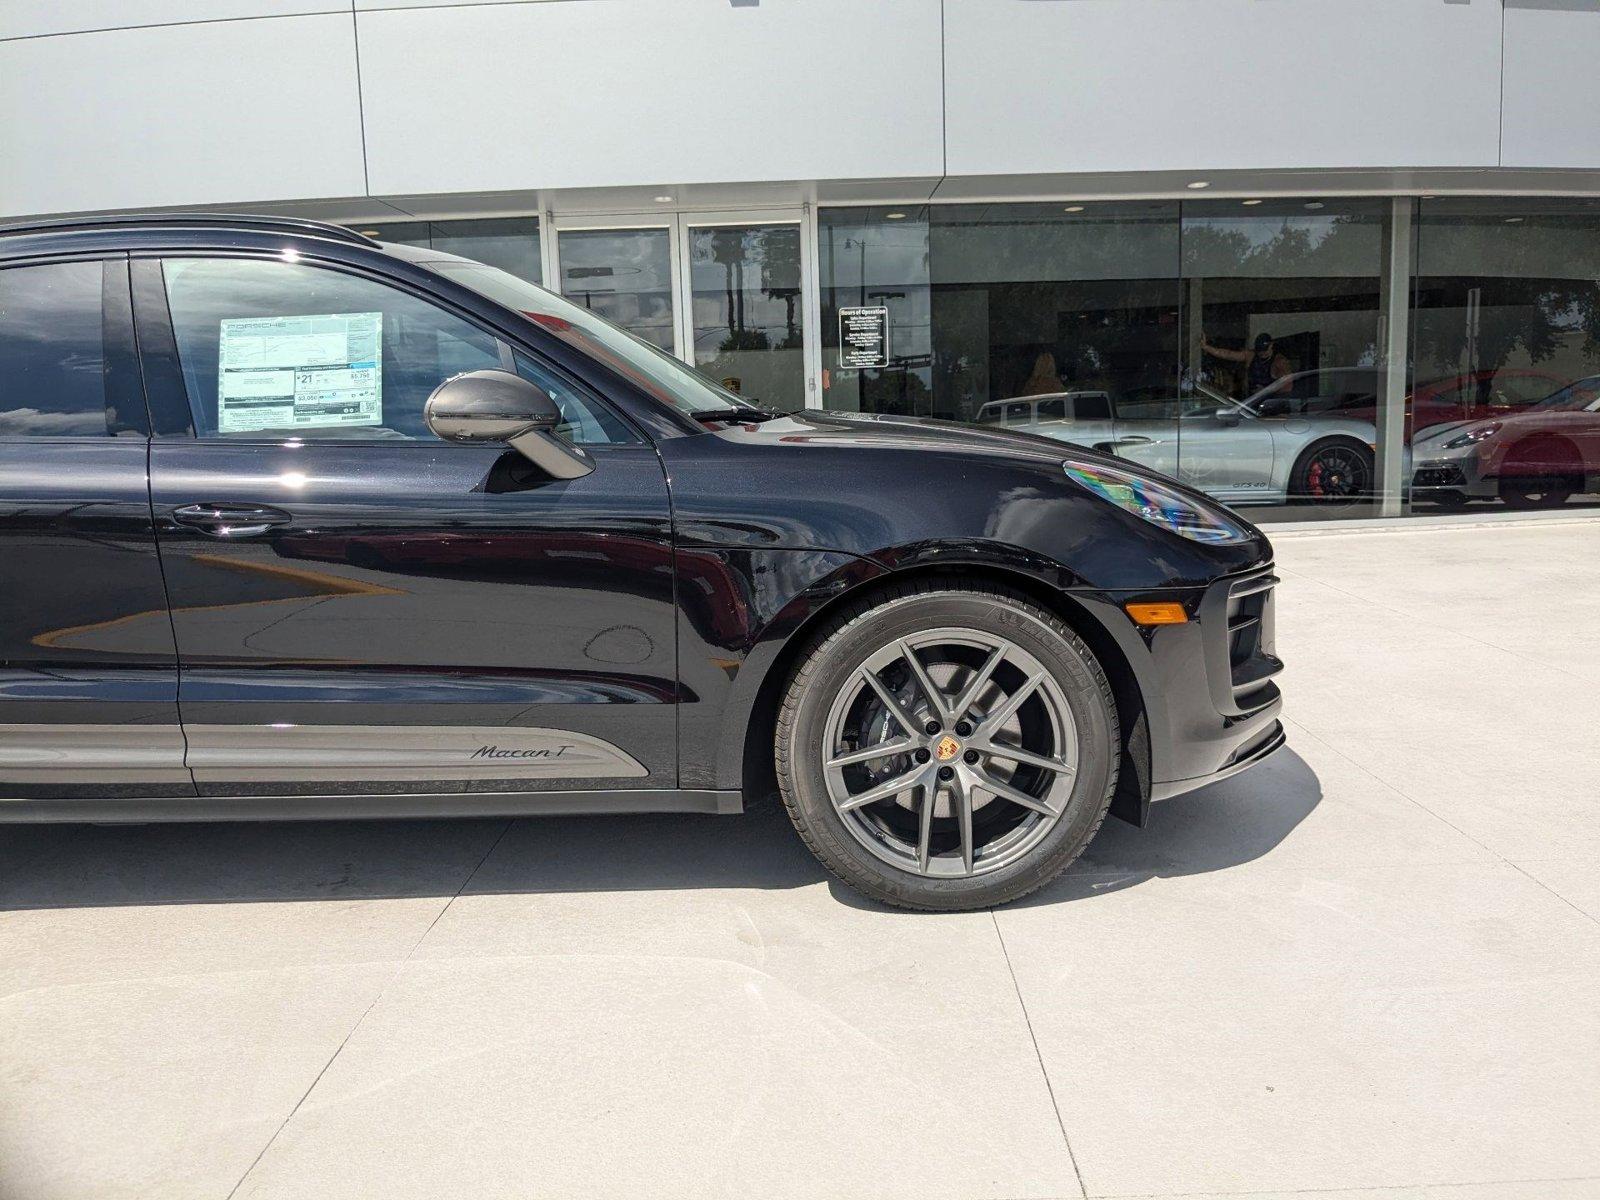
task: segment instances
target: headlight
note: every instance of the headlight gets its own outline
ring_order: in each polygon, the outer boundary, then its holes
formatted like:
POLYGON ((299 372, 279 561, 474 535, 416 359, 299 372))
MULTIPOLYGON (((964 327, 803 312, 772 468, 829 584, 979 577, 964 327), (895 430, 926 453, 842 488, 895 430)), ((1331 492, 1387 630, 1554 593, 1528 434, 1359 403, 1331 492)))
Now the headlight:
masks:
POLYGON ((1468 447, 1489 438, 1498 432, 1501 427, 1498 422, 1474 428, 1445 443, 1443 448, 1450 449, 1456 449, 1468 447))
POLYGON ((1111 467, 1068 461, 1063 464, 1067 476, 1092 492, 1148 521, 1194 541, 1212 544, 1235 544, 1249 541, 1252 535, 1243 525, 1220 514, 1206 510, 1170 487, 1111 467))

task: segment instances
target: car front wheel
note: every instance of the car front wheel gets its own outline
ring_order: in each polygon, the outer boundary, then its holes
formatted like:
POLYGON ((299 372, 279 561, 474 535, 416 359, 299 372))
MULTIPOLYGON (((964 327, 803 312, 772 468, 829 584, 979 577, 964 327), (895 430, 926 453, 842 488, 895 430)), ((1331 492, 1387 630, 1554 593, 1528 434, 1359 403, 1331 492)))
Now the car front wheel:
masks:
POLYGON ((819 637, 790 682, 776 726, 776 766, 784 802, 800 834, 823 862, 854 888, 891 905, 930 910, 976 909, 1018 898, 1052 879, 1081 853, 1104 819, 1116 781, 1118 727, 1109 682, 1089 648, 1060 620, 1021 596, 997 588, 926 582, 907 585, 843 614, 819 637))

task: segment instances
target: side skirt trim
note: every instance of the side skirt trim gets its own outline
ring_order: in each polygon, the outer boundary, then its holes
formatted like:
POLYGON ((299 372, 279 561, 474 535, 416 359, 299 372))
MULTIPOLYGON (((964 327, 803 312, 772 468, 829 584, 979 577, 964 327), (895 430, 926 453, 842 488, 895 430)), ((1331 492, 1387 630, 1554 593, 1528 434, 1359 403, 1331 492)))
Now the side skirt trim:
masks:
POLYGON ((376 795, 41 799, 0 799, 0 823, 110 822, 259 821, 385 818, 389 819, 649 813, 737 814, 743 811, 742 794, 737 791, 708 791, 673 789, 628 789, 590 791, 376 795))

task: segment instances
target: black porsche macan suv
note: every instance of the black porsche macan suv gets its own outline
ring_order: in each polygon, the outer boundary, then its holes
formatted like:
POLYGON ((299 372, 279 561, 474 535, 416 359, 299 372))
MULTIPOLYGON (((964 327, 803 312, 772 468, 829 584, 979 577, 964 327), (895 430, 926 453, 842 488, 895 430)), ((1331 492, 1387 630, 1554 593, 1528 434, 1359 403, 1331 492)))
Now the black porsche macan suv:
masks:
POLYGON ((740 812, 744 797, 778 791, 804 840, 844 880, 892 905, 964 909, 1014 899, 1050 879, 1081 852, 1107 813, 1142 825, 1150 803, 1254 764, 1283 744, 1273 641, 1271 546, 1256 529, 1178 483, 1058 441, 938 422, 758 407, 570 303, 499 270, 436 252, 380 244, 340 227, 276 218, 166 214, 9 226, 0 238, 0 820, 121 821, 654 811, 740 812))

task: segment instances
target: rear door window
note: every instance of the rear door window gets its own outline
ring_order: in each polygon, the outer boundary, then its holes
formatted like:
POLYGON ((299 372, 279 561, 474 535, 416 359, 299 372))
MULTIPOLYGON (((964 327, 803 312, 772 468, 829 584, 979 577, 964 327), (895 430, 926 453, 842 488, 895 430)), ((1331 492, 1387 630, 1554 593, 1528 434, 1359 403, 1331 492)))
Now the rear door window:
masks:
POLYGON ((99 260, 14 267, 0 270, 0 438, 142 436, 134 421, 125 420, 107 403, 106 354, 102 300, 105 268, 99 260))

